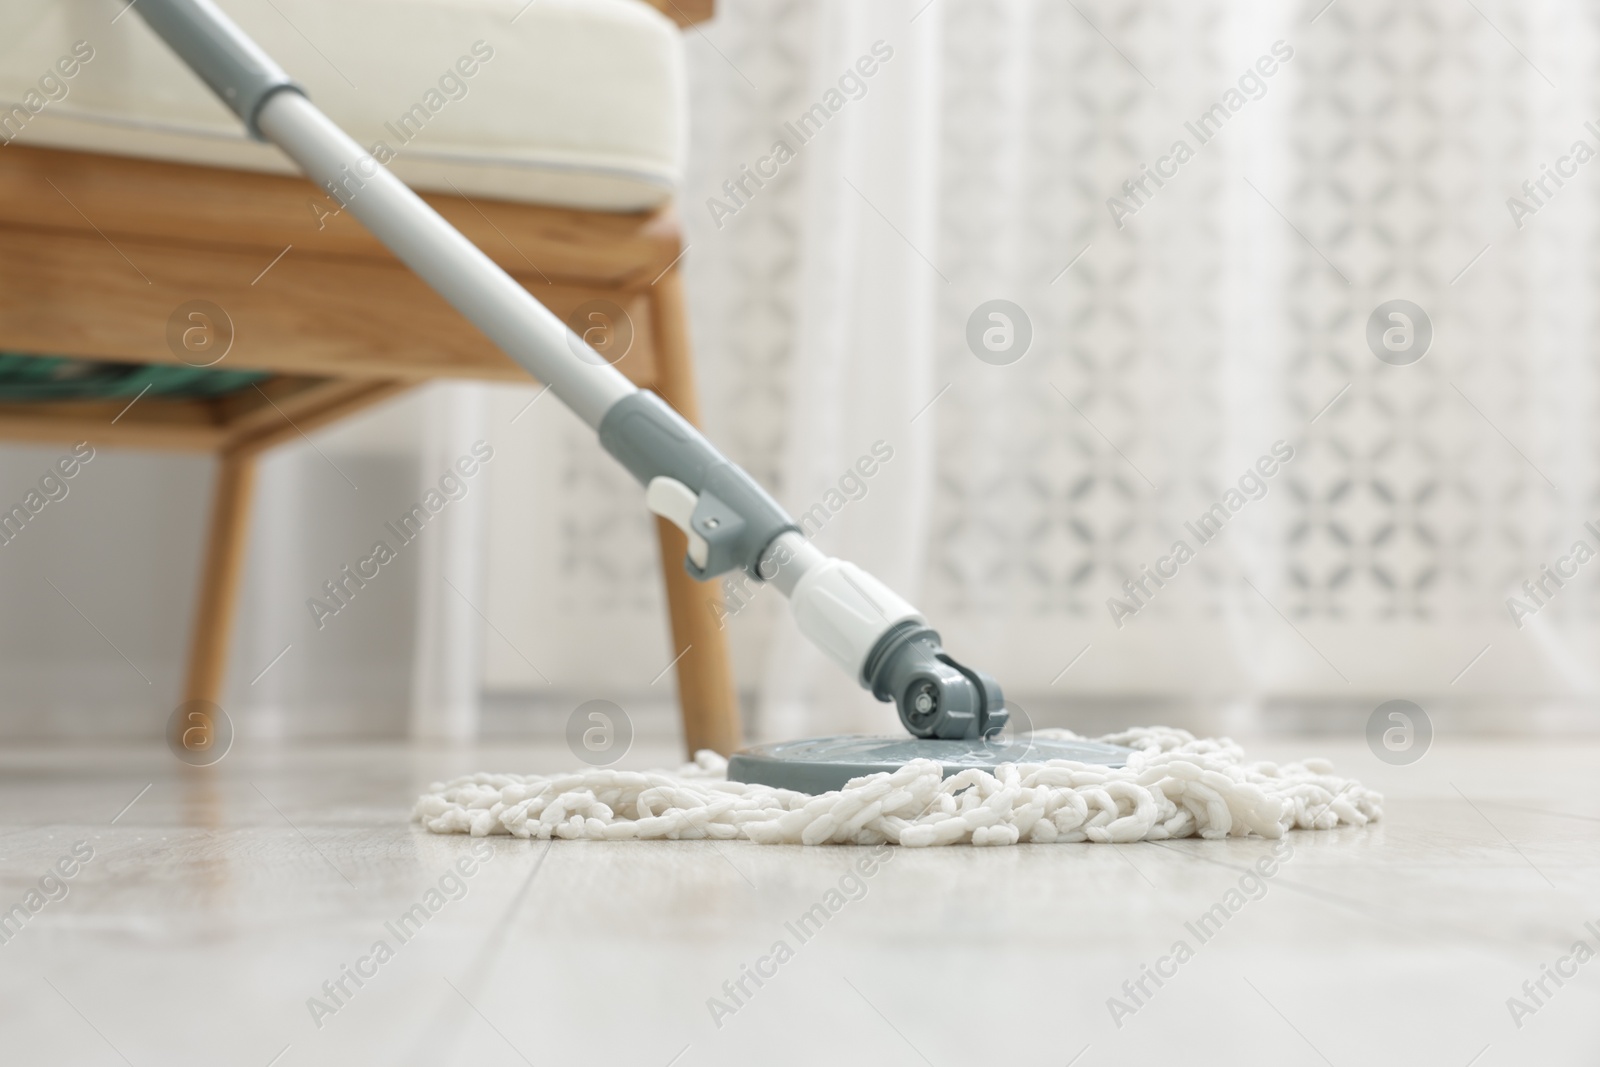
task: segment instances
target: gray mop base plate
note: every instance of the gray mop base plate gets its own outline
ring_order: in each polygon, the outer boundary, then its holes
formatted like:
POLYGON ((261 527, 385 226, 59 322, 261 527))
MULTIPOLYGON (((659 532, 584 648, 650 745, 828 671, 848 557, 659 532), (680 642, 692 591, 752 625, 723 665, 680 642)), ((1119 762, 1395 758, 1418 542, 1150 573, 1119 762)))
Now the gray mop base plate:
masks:
POLYGON ((947 778, 971 767, 991 771, 1002 763, 1039 763, 1057 759, 1122 768, 1132 749, 1087 741, 1064 741, 1024 738, 1017 740, 948 740, 905 737, 873 737, 852 735, 773 743, 755 746, 729 758, 728 779, 771 786, 815 795, 841 789, 850 779, 880 772, 892 772, 915 758, 939 760, 947 778))

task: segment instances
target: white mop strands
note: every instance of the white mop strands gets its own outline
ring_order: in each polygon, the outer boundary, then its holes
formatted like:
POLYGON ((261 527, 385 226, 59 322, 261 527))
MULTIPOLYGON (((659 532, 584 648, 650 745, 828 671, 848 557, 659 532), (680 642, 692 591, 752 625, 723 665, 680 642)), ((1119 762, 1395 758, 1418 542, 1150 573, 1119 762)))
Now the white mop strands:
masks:
MULTIPOLYGON (((482 773, 435 785, 417 801, 412 817, 432 832, 591 840, 737 839, 774 844, 1008 845, 1023 842, 1124 842, 1190 837, 1258 836, 1277 839, 1290 829, 1319 830, 1362 825, 1381 817, 1382 796, 1352 779, 1337 778, 1327 760, 1310 759, 1281 766, 1268 762, 1245 762, 1242 748, 1228 739, 1196 739, 1185 730, 1139 728, 1095 740, 1136 749, 1126 767, 1113 769, 1064 761, 999 766, 993 774, 973 768, 943 780, 937 763, 920 759, 895 771, 854 779, 841 791, 816 796, 726 780, 724 758, 705 751, 678 772, 593 769, 551 776, 482 773)), ((1039 738, 1076 739, 1069 730, 1040 730, 1039 738)))

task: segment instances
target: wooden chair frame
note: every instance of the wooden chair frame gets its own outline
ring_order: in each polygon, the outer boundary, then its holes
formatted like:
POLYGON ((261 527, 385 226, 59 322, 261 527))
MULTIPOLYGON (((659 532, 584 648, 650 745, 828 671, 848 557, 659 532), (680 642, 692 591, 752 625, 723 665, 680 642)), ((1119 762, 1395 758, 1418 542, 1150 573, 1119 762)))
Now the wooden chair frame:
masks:
MULTIPOLYGON (((103 446, 211 452, 219 457, 204 566, 191 642, 185 699, 219 702, 246 539, 255 459, 264 451, 432 378, 526 381, 528 376, 425 285, 318 189, 301 178, 12 145, 0 150, 0 350, 153 364, 180 364, 179 350, 168 345, 169 322, 181 305, 204 299, 226 311, 232 342, 220 368, 269 372, 267 381, 219 399, 0 404, 0 437, 28 441, 88 441, 103 446)), ((617 215, 428 193, 424 199, 564 319, 587 301, 604 298, 622 308, 633 324, 634 344, 616 366, 638 385, 654 389, 693 423, 699 416, 678 260, 683 250, 674 209, 617 215)), ((731 752, 739 743, 739 719, 715 583, 695 583, 683 568, 684 537, 673 525, 657 521, 687 748, 731 752)))

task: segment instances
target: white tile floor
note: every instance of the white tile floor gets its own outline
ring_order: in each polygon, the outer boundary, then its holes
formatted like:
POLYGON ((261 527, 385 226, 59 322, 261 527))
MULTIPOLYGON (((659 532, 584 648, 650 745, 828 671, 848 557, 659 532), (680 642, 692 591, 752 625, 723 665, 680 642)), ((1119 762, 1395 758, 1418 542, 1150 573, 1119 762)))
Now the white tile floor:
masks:
MULTIPOLYGON (((164 749, 10 751, 0 755, 0 907, 10 906, 81 840, 95 855, 0 951, 0 1063, 65 1065, 558 1064, 997 1064, 1552 1065, 1600 1063, 1600 960, 1586 964, 1517 1027, 1506 1001, 1580 939, 1600 946, 1600 743, 1447 742, 1410 768, 1385 767, 1357 744, 1312 739, 1252 743, 1252 755, 1280 759, 1321 752, 1389 794, 1387 819, 1370 829, 1293 837, 1293 857, 1204 944, 1185 926, 1218 902, 1270 845, 1259 841, 900 852, 804 944, 786 926, 833 888, 864 850, 780 848, 733 843, 612 844, 499 842, 495 853, 405 945, 386 928, 473 847, 470 839, 427 836, 405 821, 412 798, 428 781, 471 769, 555 770, 572 764, 562 748, 503 747, 460 753, 377 746, 232 754, 209 773, 182 768, 164 749), (338 1009, 316 1026, 306 1001, 381 938, 399 947, 338 1009), (706 1002, 781 939, 796 951, 718 1027, 706 1002), (1181 939, 1195 951, 1117 1027, 1106 1002, 1181 939)), ((635 752, 627 765, 670 763, 672 752, 635 752)))

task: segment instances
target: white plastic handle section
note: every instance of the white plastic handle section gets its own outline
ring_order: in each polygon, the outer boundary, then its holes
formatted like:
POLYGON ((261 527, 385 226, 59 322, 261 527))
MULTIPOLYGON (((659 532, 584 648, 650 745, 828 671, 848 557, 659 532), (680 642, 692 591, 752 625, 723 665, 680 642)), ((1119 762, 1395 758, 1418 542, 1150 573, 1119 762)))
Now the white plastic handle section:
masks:
POLYGON ((297 91, 274 92, 261 107, 257 121, 263 135, 290 156, 316 184, 326 190, 431 287, 585 421, 595 429, 613 404, 636 391, 636 387, 597 353, 583 354, 587 346, 557 317, 297 91))
POLYGON ((861 681, 866 658, 886 632, 898 623, 910 620, 925 624, 926 620, 917 609, 870 574, 850 563, 830 556, 807 570, 790 594, 792 612, 802 633, 851 675, 861 681))

